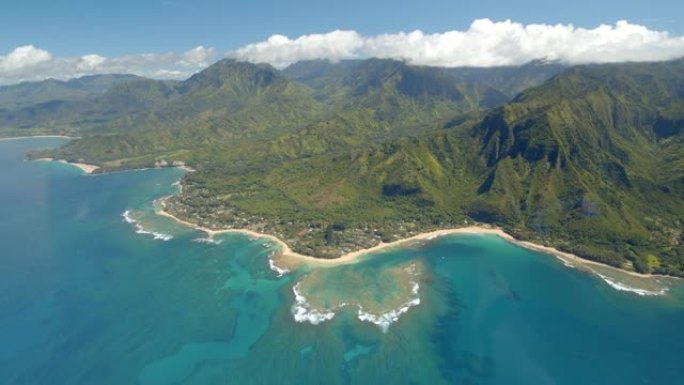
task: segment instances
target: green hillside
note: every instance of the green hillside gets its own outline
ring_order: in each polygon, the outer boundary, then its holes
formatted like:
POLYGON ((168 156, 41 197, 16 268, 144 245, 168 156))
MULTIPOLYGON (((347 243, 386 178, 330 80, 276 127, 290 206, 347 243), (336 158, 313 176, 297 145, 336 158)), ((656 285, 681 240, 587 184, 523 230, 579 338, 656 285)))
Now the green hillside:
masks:
MULTIPOLYGON (((100 132, 118 134, 88 137, 63 149, 62 156, 69 159, 86 158, 110 168, 147 166, 164 157, 175 157, 185 161, 192 157, 180 155, 191 152, 198 156, 205 153, 222 154, 212 158, 211 163, 258 163, 265 159, 270 162, 343 150, 363 144, 384 142, 390 139, 418 135, 430 131, 457 115, 467 113, 475 115, 486 106, 472 87, 463 85, 440 69, 413 67, 397 61, 370 59, 348 67, 339 78, 325 80, 326 85, 316 89, 289 79, 273 67, 223 60, 183 82, 171 85, 166 93, 152 93, 130 87, 144 82, 121 84, 105 94, 106 105, 121 105, 113 111, 126 111, 126 99, 133 106, 145 105, 145 99, 139 101, 141 95, 153 94, 153 103, 141 111, 134 110, 120 118, 105 121, 96 128, 100 132)), ((162 84, 158 81, 146 80, 145 84, 162 84)))
POLYGON ((124 83, 141 81, 144 79, 133 75, 115 75, 92 75, 66 81, 51 79, 38 82, 28 82, 0 87, 0 136, 32 135, 39 134, 77 134, 98 123, 111 118, 112 113, 117 114, 124 112, 116 104, 112 104, 105 97, 107 91, 124 83))
POLYGON ((93 94, 104 92, 116 84, 139 79, 139 77, 132 75, 115 74, 111 75, 92 75, 66 81, 62 81, 54 79, 49 79, 37 82, 25 82, 14 85, 4 86, 0 87, 0 106, 4 108, 18 107, 42 103, 57 100, 78 100, 83 99, 93 94))
POLYGON ((477 128, 480 139, 480 155, 488 165, 487 176, 478 187, 478 197, 469 214, 475 218, 511 224, 523 232, 550 239, 581 255, 618 265, 624 259, 631 261, 639 271, 682 272, 681 220, 684 216, 684 182, 681 172, 684 149, 681 144, 683 122, 679 118, 684 109, 681 97, 684 89, 684 61, 656 64, 631 64, 577 67, 555 78, 543 86, 523 93, 512 103, 489 114, 477 128), (650 254, 660 258, 660 266, 649 258, 650 254))
MULTIPOLYGON (((303 62, 281 72, 270 67, 224 60, 180 83, 158 83, 147 91, 121 90, 122 111, 130 93, 146 96, 133 104, 147 107, 106 121, 94 128, 103 134, 89 135, 47 155, 99 164, 104 170, 148 166, 156 162, 182 160, 198 170, 184 178, 184 192, 170 201, 171 212, 209 227, 246 227, 279 235, 297 251, 321 257, 334 257, 350 251, 432 229, 455 227, 474 221, 496 224, 519 237, 559 247, 585 257, 636 271, 684 275, 682 223, 684 212, 684 62, 593 65, 563 69, 561 65, 534 63, 519 68, 471 69, 445 69, 410 66, 395 60, 373 60, 333 63, 303 62), (527 84, 535 85, 504 104, 508 97, 527 84)), ((102 97, 111 99, 113 88, 102 97)))

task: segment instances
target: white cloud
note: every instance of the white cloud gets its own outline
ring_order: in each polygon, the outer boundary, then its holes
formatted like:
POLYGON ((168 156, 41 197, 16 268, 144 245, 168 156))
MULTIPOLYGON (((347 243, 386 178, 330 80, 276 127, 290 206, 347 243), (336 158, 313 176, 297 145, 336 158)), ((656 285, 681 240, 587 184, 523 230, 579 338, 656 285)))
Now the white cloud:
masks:
POLYGON ((8 54, 0 57, 0 85, 28 81, 42 80, 48 78, 66 79, 91 74, 118 73, 129 73, 158 78, 185 78, 209 65, 216 57, 216 49, 209 47, 199 46, 182 53, 146 53, 113 57, 106 57, 96 54, 91 54, 74 57, 55 57, 45 50, 29 45, 15 48, 8 54))
POLYGON ((188 77, 188 74, 185 72, 177 70, 170 70, 162 69, 155 71, 148 76, 153 78, 168 79, 183 79, 188 77))
POLYGON ((179 63, 180 65, 188 67, 201 66, 206 66, 215 58, 216 54, 216 50, 212 47, 207 48, 201 45, 200 45, 184 53, 180 62, 179 63))
POLYGON ((21 46, 16 48, 6 56, 0 56, 0 73, 10 72, 20 70, 24 68, 29 68, 34 67, 39 64, 50 60, 51 56, 47 51, 37 48, 31 45, 27 45, 25 46, 21 46))
POLYGON ((522 64, 531 60, 545 58, 573 64, 590 62, 649 61, 665 60, 684 56, 684 37, 674 37, 665 32, 650 30, 646 27, 619 20, 614 26, 602 25, 592 29, 578 28, 571 25, 523 24, 510 21, 494 22, 488 19, 479 19, 474 21, 467 30, 428 34, 418 30, 408 33, 385 34, 365 37, 353 31, 335 31, 324 34, 305 35, 294 39, 275 34, 265 41, 247 45, 228 54, 238 59, 256 62, 264 62, 283 67, 299 60, 314 59, 327 59, 334 60, 370 57, 401 59, 413 64, 454 67, 459 66, 489 66, 522 64))
MULTIPOLYGON (((281 68, 300 60, 321 59, 335 60, 375 57, 405 60, 412 64, 439 66, 489 66, 522 64, 535 59, 546 58, 572 64, 593 62, 644 61, 666 60, 684 56, 684 36, 670 36, 667 32, 651 30, 644 26, 619 21, 614 25, 603 25, 588 29, 562 24, 523 24, 510 21, 494 22, 488 19, 477 19, 464 31, 456 30, 430 34, 419 31, 363 36, 354 31, 336 30, 328 33, 304 35, 296 38, 274 35, 264 41, 250 44, 230 52, 226 56, 248 61, 269 63, 281 68)), ((73 57, 55 57, 45 50, 26 44, 0 56, 0 85, 29 80, 41 80, 50 77, 64 79, 90 74, 109 73, 129 73, 158 78, 184 78, 206 67, 219 57, 214 48, 200 45, 185 52, 147 53, 110 57, 95 54, 73 57)))
POLYGON ((230 55, 237 58, 250 61, 270 63, 280 67, 300 60, 327 59, 335 60, 360 57, 364 47, 364 38, 354 31, 343 31, 337 30, 324 34, 317 34, 307 35, 294 39, 290 39, 282 35, 273 35, 266 41, 248 45, 237 50, 230 55))
POLYGON ((101 66, 105 63, 107 59, 102 56, 94 54, 89 54, 91 55, 86 55, 81 57, 77 65, 77 70, 82 71, 90 71, 95 70, 101 66))

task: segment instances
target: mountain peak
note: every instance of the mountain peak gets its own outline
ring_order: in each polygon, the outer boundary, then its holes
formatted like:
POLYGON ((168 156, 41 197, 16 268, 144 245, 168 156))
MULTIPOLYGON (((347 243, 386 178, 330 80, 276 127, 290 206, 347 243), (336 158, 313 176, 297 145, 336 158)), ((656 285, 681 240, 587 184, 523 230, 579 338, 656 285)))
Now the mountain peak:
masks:
POLYGON ((189 92, 196 89, 207 88, 212 88, 216 89, 230 86, 247 87, 251 89, 265 87, 283 78, 276 69, 269 65, 251 63, 227 58, 217 62, 200 72, 195 74, 183 82, 181 88, 181 92, 189 92))

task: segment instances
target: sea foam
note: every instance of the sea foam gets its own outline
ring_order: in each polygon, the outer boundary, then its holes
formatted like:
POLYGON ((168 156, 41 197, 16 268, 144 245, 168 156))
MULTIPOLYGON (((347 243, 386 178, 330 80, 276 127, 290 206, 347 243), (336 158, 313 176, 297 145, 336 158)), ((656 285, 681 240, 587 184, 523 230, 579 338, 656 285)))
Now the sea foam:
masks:
POLYGON ((281 277, 285 274, 289 273, 291 271, 288 269, 277 266, 273 259, 274 253, 269 253, 268 257, 268 261, 270 270, 271 270, 277 274, 277 277, 281 277))
POLYGON ((418 294, 419 290, 419 284, 416 282, 411 282, 412 286, 412 298, 401 306, 388 312, 380 314, 374 314, 364 311, 362 307, 358 306, 359 307, 357 315, 358 319, 365 322, 370 322, 379 326, 383 332, 387 332, 390 325, 397 322, 402 314, 406 313, 410 308, 420 304, 420 298, 418 294))
POLYGON ((146 230, 138 221, 131 217, 131 210, 127 210, 122 214, 123 220, 127 223, 132 224, 135 228, 137 234, 152 235, 153 239, 157 240, 168 241, 174 238, 173 236, 168 234, 146 230))
POLYGON ((220 245, 224 241, 220 239, 218 240, 212 237, 199 237, 201 238, 197 238, 193 239, 193 242, 206 244, 215 245, 220 245))
POLYGON ((631 292, 641 296, 658 296, 666 294, 668 288, 663 288, 659 290, 650 290, 635 288, 616 281, 609 278, 599 273, 595 273, 605 282, 613 288, 619 291, 631 292))
POLYGON ((300 283, 298 283, 292 287, 295 297, 295 303, 292 308, 292 313, 296 322, 308 322, 314 325, 317 325, 325 321, 332 319, 336 314, 332 311, 320 311, 311 307, 311 306, 299 290, 300 283))
MULTIPOLYGON (((369 322, 379 326, 383 332, 387 332, 389 328, 392 324, 397 322, 402 315, 409 311, 410 308, 419 305, 421 302, 419 295, 419 284, 416 282, 411 282, 412 287, 411 291, 412 297, 406 302, 397 308, 381 314, 375 314, 365 311, 361 305, 354 305, 358 308, 357 317, 361 322, 369 322)), ((292 308, 292 313, 296 322, 307 322, 316 325, 331 319, 336 315, 334 311, 351 305, 343 303, 332 309, 323 311, 313 308, 307 301, 304 295, 302 295, 299 289, 300 282, 293 286, 295 298, 295 303, 292 308)))

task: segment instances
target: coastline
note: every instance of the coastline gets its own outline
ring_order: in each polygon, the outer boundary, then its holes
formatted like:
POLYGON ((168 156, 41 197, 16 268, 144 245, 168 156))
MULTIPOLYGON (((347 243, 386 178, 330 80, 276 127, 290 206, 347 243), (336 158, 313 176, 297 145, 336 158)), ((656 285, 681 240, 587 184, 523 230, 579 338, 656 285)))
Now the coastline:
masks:
MULTIPOLYGON (((74 162, 69 162, 65 160, 58 160, 51 158, 39 158, 32 161, 56 161, 62 163, 71 165, 78 168, 86 174, 91 174, 101 167, 93 165, 84 163, 74 162)), ((25 139, 48 138, 78 139, 80 137, 73 137, 62 135, 38 135, 34 136, 28 136, 12 137, 0 138, 0 141, 18 140, 25 139)))
POLYGON ((351 252, 337 258, 326 259, 313 257, 295 252, 283 241, 276 236, 247 229, 211 229, 183 220, 164 210, 164 201, 163 198, 160 202, 162 208, 155 211, 157 215, 169 218, 179 223, 206 233, 210 237, 217 235, 228 233, 239 233, 258 238, 266 238, 279 245, 281 249, 280 257, 290 259, 286 263, 290 268, 294 264, 305 263, 309 265, 320 266, 336 266, 355 263, 361 257, 372 253, 390 249, 396 247, 417 241, 434 239, 440 236, 452 234, 492 234, 497 235, 509 241, 516 241, 513 237, 499 229, 480 226, 471 226, 453 229, 444 229, 415 235, 411 237, 388 243, 380 242, 378 245, 368 248, 351 252))
POLYGON ((31 136, 9 137, 4 137, 0 138, 0 141, 15 140, 23 139, 44 138, 54 138, 75 139, 79 139, 79 137, 73 137, 62 135, 37 135, 35 136, 31 136))
POLYGON ((101 167, 98 166, 83 163, 73 162, 69 162, 65 160, 58 160, 51 158, 39 158, 34 160, 35 161, 54 161, 73 166, 78 168, 83 172, 86 174, 92 174, 101 167))
MULTIPOLYGON (((514 245, 555 257, 568 266, 574 268, 595 266, 608 269, 639 278, 653 278, 657 277, 670 278, 680 278, 671 276, 658 274, 645 274, 619 268, 599 262, 583 258, 573 254, 561 251, 555 248, 517 239, 505 232, 499 227, 476 225, 450 229, 442 229, 419 234, 389 243, 382 242, 372 247, 351 252, 336 258, 328 259, 314 257, 295 252, 282 240, 271 234, 263 233, 247 229, 210 229, 181 219, 165 211, 164 198, 160 202, 163 209, 155 211, 158 215, 166 217, 184 225, 206 233, 210 237, 226 233, 240 233, 257 238, 266 238, 280 246, 281 251, 278 255, 289 268, 303 263, 315 266, 334 266, 355 263, 360 257, 414 242, 429 240, 442 236, 454 234, 488 234, 495 235, 514 245)), ((55 161, 77 167, 84 173, 90 175, 101 167, 94 165, 50 158, 40 158, 33 161, 55 161)), ((77 139, 79 138, 62 135, 38 135, 30 136, 0 138, 0 141, 37 138, 54 138, 77 139)), ((195 170, 187 166, 175 166, 187 172, 195 172, 195 170)), ((595 274, 601 274, 592 270, 595 274)))
MULTIPOLYGON (((288 269, 301 264, 320 267, 330 266, 329 267, 355 263, 363 256, 369 254, 387 250, 414 242, 430 240, 443 236, 457 234, 486 234, 495 235, 510 243, 526 249, 555 257, 569 267, 576 268, 583 267, 591 269, 591 266, 606 268, 638 278, 679 278, 670 276, 651 274, 645 274, 627 270, 583 258, 573 254, 561 251, 555 248, 517 239, 499 228, 479 225, 474 225, 458 228, 437 230, 419 234, 393 242, 387 243, 381 242, 377 245, 372 247, 347 253, 338 258, 328 259, 318 258, 294 252, 285 242, 273 235, 245 229, 210 229, 181 219, 165 211, 164 201, 161 199, 161 209, 155 211, 157 215, 164 216, 184 225, 206 233, 210 237, 226 233, 239 233, 258 238, 266 238, 280 246, 281 250, 278 256, 278 262, 283 264, 288 269)), ((592 270, 596 274, 601 274, 592 270)))

